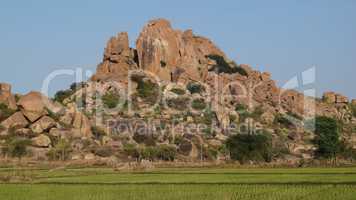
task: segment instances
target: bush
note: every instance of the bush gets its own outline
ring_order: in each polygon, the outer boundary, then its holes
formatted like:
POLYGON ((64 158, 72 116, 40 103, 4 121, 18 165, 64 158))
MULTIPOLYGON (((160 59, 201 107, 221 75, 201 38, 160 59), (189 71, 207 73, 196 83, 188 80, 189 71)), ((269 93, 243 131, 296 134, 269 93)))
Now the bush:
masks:
POLYGON ((109 157, 113 155, 114 153, 113 149, 110 147, 106 146, 103 146, 96 148, 94 152, 93 153, 98 156, 103 157, 109 157))
POLYGON ((294 125, 291 120, 288 119, 288 118, 281 114, 277 114, 274 120, 274 123, 283 127, 289 128, 293 128, 294 126, 294 125))
POLYGON ((9 108, 8 107, 6 104, 0 103, 0 122, 3 121, 15 113, 16 111, 9 108))
POLYGON ((230 151, 231 159, 237 160, 242 164, 249 160, 254 161, 261 161, 270 162, 272 155, 272 144, 270 135, 260 134, 256 135, 244 134, 238 134, 236 135, 230 136, 226 142, 226 148, 230 151))
POLYGON ((103 94, 102 100, 105 106, 109 108, 110 109, 114 108, 118 105, 120 100, 119 95, 113 92, 107 92, 104 96, 103 94))
POLYGON ((61 160, 63 161, 69 159, 69 155, 71 151, 71 147, 70 143, 63 139, 60 139, 55 147, 50 150, 47 155, 48 156, 50 160, 61 160))
POLYGON ((337 120, 333 118, 323 116, 319 116, 315 118, 315 133, 316 137, 313 142, 317 146, 317 150, 316 152, 317 156, 324 158, 336 158, 336 155, 340 149, 341 145, 339 138, 339 128, 337 120))
POLYGON ((73 92, 75 91, 71 90, 67 89, 69 90, 61 90, 56 93, 54 97, 54 101, 56 101, 62 103, 63 103, 64 100, 68 98, 75 93, 73 92))
POLYGON ((250 113, 249 117, 253 118, 254 120, 258 120, 264 112, 264 111, 261 106, 257 106, 259 107, 256 107, 252 113, 250 113))
POLYGON ((5 155, 7 155, 12 157, 16 157, 20 159, 28 153, 27 151, 27 147, 31 144, 31 141, 29 139, 17 137, 13 137, 8 141, 6 146, 2 148, 2 153, 5 155))
POLYGON ((84 82, 81 82, 77 83, 73 83, 70 85, 70 89, 75 92, 76 91, 85 87, 86 85, 86 83, 84 82))
POLYGON ((193 82, 189 82, 187 86, 187 90, 190 91, 191 94, 197 93, 201 93, 205 91, 205 88, 201 85, 198 83, 193 82))
POLYGON ((134 81, 138 84, 137 87, 137 95, 141 98, 147 103, 152 104, 156 103, 157 100, 159 96, 159 86, 155 83, 154 83, 150 80, 144 80, 144 77, 142 76, 133 76, 132 79, 134 81))
POLYGON ((241 74, 242 76, 246 76, 248 75, 246 71, 241 67, 235 64, 232 64, 232 67, 222 56, 216 55, 209 55, 207 57, 213 60, 215 60, 216 64, 210 71, 214 71, 219 74, 222 73, 226 73, 230 74, 237 73, 241 74))
POLYGON ((97 140, 101 140, 102 137, 106 135, 106 132, 101 128, 96 126, 92 126, 91 129, 91 130, 93 134, 97 140))
POLYGON ((201 110, 205 109, 207 105, 206 104, 204 100, 205 99, 194 99, 192 102, 192 108, 197 110, 201 110))
POLYGON ((141 158, 144 159, 148 160, 153 161, 156 159, 157 159, 159 150, 155 147, 148 147, 141 149, 140 155, 141 153, 141 158))
POLYGON ((186 110, 188 106, 190 99, 187 97, 178 97, 176 98, 172 98, 167 100, 167 103, 168 107, 173 108, 177 110, 186 110))
POLYGON ((353 117, 356 117, 356 104, 350 104, 351 112, 352 110, 353 117))
POLYGON ((140 150, 133 144, 125 144, 123 148, 124 151, 126 155, 136 159, 139 159, 140 157, 140 150))
POLYGON ((178 88, 174 88, 170 90, 172 91, 170 92, 172 92, 178 95, 184 95, 186 93, 185 90, 178 88))
POLYGON ((179 148, 179 152, 184 155, 187 156, 189 155, 193 147, 191 142, 185 139, 182 139, 182 141, 180 141, 179 148))
POLYGON ((175 147, 167 145, 160 145, 158 149, 159 149, 157 154, 157 158, 161 160, 168 161, 174 161, 176 157, 177 151, 175 147))

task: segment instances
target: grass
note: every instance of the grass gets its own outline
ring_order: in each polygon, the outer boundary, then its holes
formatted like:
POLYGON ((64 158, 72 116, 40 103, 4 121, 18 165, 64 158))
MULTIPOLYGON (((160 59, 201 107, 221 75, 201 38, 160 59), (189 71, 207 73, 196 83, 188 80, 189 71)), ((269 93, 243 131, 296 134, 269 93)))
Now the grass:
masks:
POLYGON ((38 169, 20 169, 2 168, 0 172, 0 177, 8 175, 22 177, 31 177, 15 183, 1 182, 0 187, 0 199, 25 200, 35 199, 40 200, 74 199, 83 200, 91 199, 95 200, 110 199, 267 199, 308 199, 312 200, 325 199, 354 199, 356 195, 356 168, 317 168, 295 169, 252 169, 182 168, 154 169, 149 171, 127 172, 120 172, 109 169, 89 169, 62 169, 58 170, 38 169))

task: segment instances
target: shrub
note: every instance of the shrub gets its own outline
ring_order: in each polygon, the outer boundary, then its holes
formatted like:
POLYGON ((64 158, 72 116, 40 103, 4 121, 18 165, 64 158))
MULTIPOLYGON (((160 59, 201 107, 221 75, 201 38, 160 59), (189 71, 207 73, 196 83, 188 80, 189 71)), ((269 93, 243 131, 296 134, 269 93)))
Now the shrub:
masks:
POLYGON ((27 151, 27 147, 31 144, 31 141, 29 139, 18 137, 14 137, 7 141, 7 145, 4 147, 2 149, 3 154, 13 157, 16 157, 20 159, 28 153, 27 151))
POLYGON ((86 85, 86 83, 84 82, 81 82, 77 83, 73 83, 70 85, 70 89, 75 92, 76 91, 85 87, 86 85))
POLYGON ((246 105, 242 104, 238 104, 235 106, 235 110, 240 113, 245 112, 247 112, 247 108, 248 109, 246 105))
POLYGON ((205 91, 205 88, 201 85, 198 83, 193 82, 189 82, 187 85, 187 90, 190 91, 191 94, 197 93, 201 93, 205 91))
POLYGON ((156 147, 148 147, 141 149, 140 155, 141 153, 141 158, 144 159, 148 160, 153 161, 156 159, 157 159, 159 151, 156 147))
POLYGON ((248 160, 255 161, 261 161, 270 162, 272 154, 272 144, 270 135, 260 134, 255 135, 247 134, 238 134, 236 135, 230 136, 226 142, 226 148, 230 151, 231 159, 236 160, 243 164, 248 160))
POLYGON ((75 93, 73 92, 75 91, 71 90, 67 89, 69 90, 61 90, 56 93, 54 97, 54 101, 56 101, 62 103, 63 103, 64 100, 68 98, 75 93))
POLYGON ((97 148, 96 148, 94 152, 95 155, 102 157, 109 157, 113 155, 114 153, 113 149, 111 147, 105 146, 101 146, 97 148))
POLYGON ((50 150, 47 154, 50 160, 61 160, 63 161, 68 159, 71 151, 71 146, 69 142, 63 139, 60 139, 55 147, 50 150))
POLYGON ((113 92, 107 92, 104 96, 103 94, 102 100, 105 106, 111 109, 116 107, 119 103, 120 97, 119 99, 119 95, 113 92))
POLYGON ((157 154, 157 158, 161 160, 168 161, 174 161, 176 157, 177 151, 175 147, 167 145, 161 145, 157 148, 159 149, 157 154))
POLYGON ((201 153, 203 154, 199 156, 202 156, 204 160, 216 160, 218 155, 218 150, 215 149, 210 147, 204 147, 202 152, 198 152, 201 154, 201 153))
POLYGON ((3 121, 15 113, 16 111, 9 108, 8 107, 6 104, 0 103, 0 122, 3 121))
POLYGON ((216 64, 210 71, 214 71, 219 74, 222 73, 226 73, 230 74, 237 73, 241 74, 242 76, 246 76, 248 75, 246 71, 241 67, 235 64, 232 64, 232 67, 222 56, 216 55, 208 55, 207 57, 213 60, 215 60, 216 64))
POLYGON ((254 118, 252 119, 258 120, 264 112, 261 106, 257 106, 259 107, 256 107, 252 113, 250 113, 249 117, 254 118))
POLYGON ((150 80, 146 80, 142 79, 145 77, 141 76, 136 76, 132 77, 133 82, 134 81, 138 84, 137 88, 138 96, 143 99, 146 103, 155 104, 159 96, 159 86, 155 83, 154 83, 150 80))
POLYGON ((204 100, 205 99, 194 99, 192 102, 192 108, 197 110, 201 110, 205 109, 207 105, 206 104, 204 100))
POLYGON ((340 149, 340 143, 341 145, 339 138, 339 129, 337 120, 334 119, 329 117, 321 116, 319 116, 315 118, 315 131, 316 137, 313 142, 317 146, 317 150, 316 152, 317 156, 325 158, 336 158, 336 155, 340 149))
POLYGON ((293 128, 294 126, 294 125, 291 120, 288 119, 288 118, 281 114, 277 114, 274 120, 274 123, 279 125, 283 127, 289 128, 293 128))
POLYGON ((353 116, 356 117, 356 104, 350 104, 350 106, 353 116))
POLYGON ((166 67, 167 63, 165 61, 161 60, 160 63, 160 64, 162 68, 166 67))
POLYGON ((133 144, 125 144, 123 148, 123 149, 126 154, 127 155, 133 158, 138 159, 140 158, 140 150, 133 144))
POLYGON ((91 129, 91 130, 93 134, 97 140, 101 140, 102 137, 106 135, 106 132, 101 128, 96 126, 92 126, 91 129))
POLYGON ((188 106, 190 99, 187 97, 178 97, 176 98, 171 98, 167 100, 167 103, 168 107, 173 108, 177 110, 186 110, 188 106))
POLYGON ((170 92, 172 92, 178 95, 184 95, 186 93, 185 90, 178 88, 174 88, 170 90, 172 91, 170 92))

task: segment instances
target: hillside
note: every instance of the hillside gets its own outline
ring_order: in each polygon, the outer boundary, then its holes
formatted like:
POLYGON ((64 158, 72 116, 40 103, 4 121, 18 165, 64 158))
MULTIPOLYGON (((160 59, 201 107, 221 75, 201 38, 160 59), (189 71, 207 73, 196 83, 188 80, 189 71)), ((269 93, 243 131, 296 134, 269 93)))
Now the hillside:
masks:
POLYGON ((103 163, 109 165, 117 165, 134 161, 149 163, 158 161, 193 162, 203 161, 223 163, 237 160, 241 164, 256 164, 267 163, 297 166, 308 164, 317 164, 322 160, 338 160, 343 163, 352 163, 356 155, 356 100, 350 100, 343 95, 332 92, 325 93, 322 99, 307 96, 295 90, 279 88, 269 72, 260 72, 245 64, 239 64, 231 60, 209 39, 195 35, 192 30, 181 31, 173 29, 169 21, 160 18, 147 23, 137 39, 135 48, 130 47, 127 33, 123 31, 110 39, 106 46, 102 62, 98 65, 96 73, 88 81, 73 84, 70 89, 59 91, 53 100, 36 91, 23 95, 11 94, 11 86, 5 83, 0 84, 0 146, 3 159, 11 159, 24 157, 29 160, 38 161, 56 160, 74 162, 103 163))

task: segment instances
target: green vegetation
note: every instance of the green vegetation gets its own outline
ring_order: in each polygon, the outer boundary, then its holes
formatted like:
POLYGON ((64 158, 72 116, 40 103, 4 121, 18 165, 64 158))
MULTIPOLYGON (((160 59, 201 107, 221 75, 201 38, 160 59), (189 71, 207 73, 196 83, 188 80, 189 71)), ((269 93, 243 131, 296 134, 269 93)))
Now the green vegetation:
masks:
POLYGON ((179 97, 175 98, 171 98, 167 100, 167 103, 168 107, 173 108, 177 110, 185 110, 189 107, 188 106, 190 99, 187 97, 179 97))
POLYGON ((237 169, 227 168, 223 169, 211 168, 179 168, 155 169, 147 171, 132 171, 128 172, 111 169, 96 168, 62 169, 51 170, 47 169, 6 169, 0 169, 0 199, 26 200, 55 200, 68 199, 85 200, 90 199, 94 200, 111 199, 198 199, 246 199, 257 200, 262 198, 268 200, 296 199, 319 200, 332 200, 336 199, 353 200, 356 194, 355 179, 356 181, 355 168, 323 168, 285 169, 237 169), (19 184, 9 183, 13 178, 17 179, 19 184))
POLYGON ((350 104, 350 108, 354 117, 356 117, 356 104, 350 104))
POLYGON ((172 91, 170 92, 172 92, 178 95, 184 95, 186 93, 185 90, 178 88, 174 88, 170 90, 172 91))
POLYGON ((4 121, 6 119, 15 113, 16 111, 9 108, 8 107, 6 104, 0 103, 0 122, 4 121))
POLYGON ((107 146, 98 146, 100 147, 96 147, 93 151, 94 154, 101 157, 109 157, 113 155, 114 155, 114 151, 111 147, 107 146))
POLYGON ((266 134, 254 134, 256 135, 248 134, 239 134, 230 136, 226 142, 226 145, 230 152, 231 158, 238 161, 243 164, 249 161, 253 161, 270 162, 272 153, 272 145, 270 136, 266 134))
POLYGON ((207 57, 213 60, 215 60, 216 64, 210 71, 214 71, 219 74, 222 73, 230 73, 228 74, 238 73, 243 76, 247 76, 248 75, 246 71, 241 67, 235 64, 229 64, 222 56, 216 55, 209 55, 207 57))
POLYGON ((205 89, 201 84, 194 82, 189 82, 187 85, 187 90, 190 91, 191 94, 197 93, 201 93, 205 91, 205 89))
POLYGON ((291 120, 290 120, 285 116, 281 114, 277 114, 275 117, 274 122, 276 124, 286 128, 293 128, 294 126, 294 125, 291 120))
POLYGON ((6 140, 9 140, 5 143, 8 145, 2 147, 1 151, 4 156, 8 156, 18 158, 20 159, 26 155, 27 155, 28 151, 27 147, 31 144, 31 142, 30 140, 26 138, 16 137, 10 137, 6 140))
POLYGON ((68 98, 75 93, 73 92, 75 91, 73 91, 69 89, 67 90, 61 90, 56 93, 54 97, 54 101, 56 101, 62 103, 63 103, 64 100, 68 98))
POLYGON ((59 160, 63 161, 68 159, 69 157, 70 151, 71 153, 71 148, 70 143, 63 139, 60 139, 54 148, 53 148, 48 152, 48 156, 50 160, 59 160))
POLYGON ((196 110, 201 110, 205 109, 207 105, 204 100, 205 99, 194 99, 192 102, 192 108, 196 110))
POLYGON ((62 103, 63 103, 63 101, 71 96, 77 91, 85 87, 85 82, 81 82, 79 83, 72 83, 70 87, 70 89, 65 90, 61 90, 57 92, 54 96, 54 101, 56 101, 62 103))
POLYGON ((165 61, 161 60, 160 63, 161 67, 163 68, 167 66, 167 63, 165 61))
POLYGON ((107 108, 112 109, 114 108, 119 104, 120 100, 119 95, 117 93, 113 92, 108 92, 104 95, 103 95, 102 99, 103 103, 107 108))
POLYGON ((142 98, 146 103, 152 104, 156 103, 159 97, 159 89, 160 89, 158 85, 150 80, 146 80, 143 76, 137 75, 138 76, 133 76, 132 79, 134 81, 138 84, 137 87, 137 93, 138 97, 142 98))
POLYGON ((319 116, 315 118, 315 131, 316 137, 313 142, 317 145, 317 155, 324 158, 336 158, 336 155, 340 149, 339 130, 338 123, 335 119, 327 117, 321 116, 319 116))
POLYGON ((94 136, 97 140, 101 140, 103 136, 107 135, 106 134, 106 133, 101 127, 93 126, 92 125, 91 130, 94 136))
POLYGON ((128 144, 124 145, 124 151, 127 155, 140 161, 143 159, 151 161, 161 160, 164 161, 174 161, 176 157, 177 153, 177 149, 173 146, 166 145, 152 146, 136 146, 132 144, 128 144))

